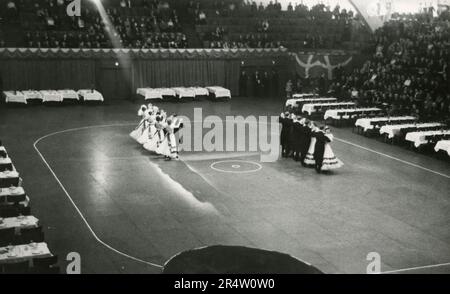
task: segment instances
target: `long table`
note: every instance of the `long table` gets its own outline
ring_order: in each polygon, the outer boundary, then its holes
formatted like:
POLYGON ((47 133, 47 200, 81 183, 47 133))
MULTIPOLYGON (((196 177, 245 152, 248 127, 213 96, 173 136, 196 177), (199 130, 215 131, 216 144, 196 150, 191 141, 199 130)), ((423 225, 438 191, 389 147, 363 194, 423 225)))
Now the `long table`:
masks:
POLYGON ((450 140, 442 140, 436 143, 435 148, 434 148, 436 152, 442 151, 446 151, 449 156, 450 156, 450 140))
POLYGON ((6 97, 5 103, 16 103, 27 104, 27 101, 25 96, 22 92, 18 91, 15 92, 11 91, 5 91, 4 93, 6 97))
POLYGON ((299 106, 301 104, 323 103, 329 103, 336 102, 337 100, 337 98, 293 98, 295 99, 291 99, 287 100, 286 105, 286 107, 290 107, 294 108, 299 106))
POLYGON ((210 95, 212 95, 216 98, 231 98, 231 91, 228 89, 218 86, 213 86, 211 87, 207 87, 205 88, 209 91, 210 95))
POLYGON ((417 130, 429 128, 444 126, 440 123, 414 123, 412 124, 406 124, 386 125, 381 127, 380 129, 380 133, 381 135, 385 135, 390 139, 394 138, 396 136, 400 133, 402 129, 412 128, 416 128, 417 130))
POLYGON ((63 101, 63 97, 62 94, 55 90, 44 90, 39 92, 42 94, 43 102, 61 102, 63 101))
POLYGON ((37 243, 35 244, 29 244, 13 246, 1 247, 0 250, 0 264, 4 264, 17 263, 27 261, 31 264, 29 265, 32 266, 32 260, 35 258, 40 258, 51 257, 52 255, 48 248, 47 243, 37 243))
POLYGON ((7 152, 4 146, 0 146, 0 157, 7 157, 7 152))
POLYGON ((334 108, 336 108, 355 107, 357 105, 353 102, 341 102, 337 103, 320 103, 304 104, 302 108, 302 113, 307 113, 310 115, 313 113, 318 111, 318 109, 325 110, 325 111, 334 108))
POLYGON ((103 102, 104 100, 104 98, 102 94, 96 90, 84 89, 82 89, 76 92, 81 97, 82 97, 84 101, 92 101, 103 102))
POLYGON ((433 131, 415 132, 411 132, 407 134, 406 135, 405 140, 414 143, 415 148, 416 147, 420 147, 420 146, 428 143, 428 141, 426 138, 427 136, 446 135, 450 135, 450 130, 441 130, 437 131, 433 131))
POLYGON ((324 120, 331 119, 337 120, 344 119, 349 119, 353 117, 354 115, 359 114, 372 113, 376 112, 380 112, 383 110, 379 108, 353 108, 351 109, 335 109, 327 110, 324 115, 324 120))
POLYGON ((11 158, 7 157, 0 157, 0 171, 11 170, 9 171, 13 170, 13 166, 12 163, 11 158))
POLYGON ((35 228, 39 226, 39 221, 36 217, 32 216, 18 216, 20 217, 16 217, 6 218, 0 219, 0 230, 12 228, 14 228, 17 235, 19 235, 22 229, 35 228))
POLYGON ((27 196, 23 187, 17 187, 16 186, 12 187, 0 188, 0 196, 3 197, 20 197, 27 196))
POLYGON ((0 172, 0 188, 7 188, 13 186, 19 186, 19 182, 20 178, 19 177, 19 173, 16 171, 8 171, 6 172, 0 172))
POLYGON ((383 117, 365 118, 361 118, 356 121, 355 124, 356 127, 359 127, 366 131, 373 129, 374 129, 377 124, 385 124, 383 125, 389 124, 392 122, 398 122, 396 123, 408 121, 406 122, 418 120, 417 119, 417 118, 410 116, 402 116, 398 117, 383 117))

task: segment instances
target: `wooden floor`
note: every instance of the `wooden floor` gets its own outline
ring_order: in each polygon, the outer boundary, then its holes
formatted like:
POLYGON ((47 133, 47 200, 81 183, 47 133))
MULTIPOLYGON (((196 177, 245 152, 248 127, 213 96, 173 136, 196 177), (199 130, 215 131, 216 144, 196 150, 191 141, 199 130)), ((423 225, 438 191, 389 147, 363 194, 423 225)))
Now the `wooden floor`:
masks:
MULTIPOLYGON (((23 179, 25 188, 32 201, 32 212, 42 221, 49 246, 60 257, 63 268, 65 256, 71 252, 81 253, 83 273, 160 273, 160 268, 169 258, 183 250, 216 244, 249 246, 288 253, 315 266, 326 273, 365 273, 368 262, 365 257, 371 252, 380 253, 383 272, 411 269, 406 273, 450 273, 450 213, 450 166, 448 162, 355 134, 349 128, 333 129, 337 139, 333 145, 334 151, 346 166, 330 175, 318 175, 312 170, 303 168, 288 158, 274 163, 261 163, 254 153, 182 153, 181 161, 167 162, 146 152, 127 135, 136 125, 138 102, 118 102, 100 106, 82 106, 10 108, 0 104, 0 136, 23 179), (216 168, 233 170, 237 165, 255 171, 243 174, 222 172, 216 168)), ((168 111, 192 117, 194 107, 202 107, 204 115, 277 115, 283 107, 279 101, 235 98, 230 102, 215 103, 208 101, 177 104, 159 103, 168 111)))

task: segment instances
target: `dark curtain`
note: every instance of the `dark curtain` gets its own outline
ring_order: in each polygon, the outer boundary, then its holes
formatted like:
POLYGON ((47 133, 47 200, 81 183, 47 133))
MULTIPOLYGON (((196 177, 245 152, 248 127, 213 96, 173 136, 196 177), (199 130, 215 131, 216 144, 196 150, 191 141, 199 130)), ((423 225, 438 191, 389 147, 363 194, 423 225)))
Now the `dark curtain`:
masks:
POLYGON ((183 87, 196 86, 204 87, 209 86, 222 86, 231 90, 232 95, 239 95, 239 82, 240 62, 237 60, 209 60, 205 59, 193 60, 181 60, 134 60, 132 68, 132 84, 134 89, 145 87, 155 88, 160 87, 174 87, 179 86, 183 87))
POLYGON ((0 61, 0 72, 3 77, 3 86, 4 90, 22 90, 33 89, 37 90, 54 89, 79 89, 92 87, 96 80, 96 61, 84 59, 54 60, 42 59, 38 60, 28 59, 4 59, 0 61))

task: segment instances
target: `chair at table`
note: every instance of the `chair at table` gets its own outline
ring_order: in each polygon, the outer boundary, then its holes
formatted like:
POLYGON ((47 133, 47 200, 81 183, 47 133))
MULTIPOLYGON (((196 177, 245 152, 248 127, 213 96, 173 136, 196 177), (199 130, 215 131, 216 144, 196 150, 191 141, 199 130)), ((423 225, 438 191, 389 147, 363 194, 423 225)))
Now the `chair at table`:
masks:
POLYGON ((7 196, 0 196, 0 205, 8 203, 7 202, 7 196))
POLYGON ((35 242, 35 243, 39 243, 44 241, 44 234, 42 231, 42 226, 37 226, 39 227, 31 228, 27 228, 21 229, 20 233, 20 237, 18 238, 17 242, 20 242, 17 244, 27 244, 35 242))
POLYGON ((29 273, 29 262, 27 261, 22 261, 24 262, 5 264, 3 266, 3 273, 6 274, 25 274, 29 273))
POLYGON ((8 228, 4 229, 0 229, 0 247, 3 247, 8 246, 14 243, 15 239, 15 228, 8 228))

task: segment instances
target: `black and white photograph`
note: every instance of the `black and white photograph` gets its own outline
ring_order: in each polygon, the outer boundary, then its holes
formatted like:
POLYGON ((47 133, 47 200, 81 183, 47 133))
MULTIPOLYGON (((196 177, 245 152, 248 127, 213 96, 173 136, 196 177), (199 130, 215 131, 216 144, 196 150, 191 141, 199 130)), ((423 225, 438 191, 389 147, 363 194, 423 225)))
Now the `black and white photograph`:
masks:
POLYGON ((275 289, 281 285, 272 275, 369 275, 450 274, 450 0, 0 0, 0 274, 72 275, 113 274, 178 277, 168 287, 175 290, 192 289, 202 292, 214 289, 275 289), (195 279, 196 275, 238 278, 195 279))

